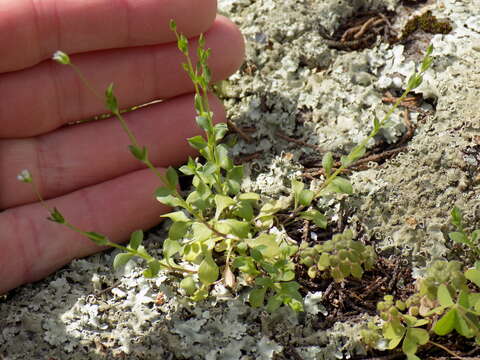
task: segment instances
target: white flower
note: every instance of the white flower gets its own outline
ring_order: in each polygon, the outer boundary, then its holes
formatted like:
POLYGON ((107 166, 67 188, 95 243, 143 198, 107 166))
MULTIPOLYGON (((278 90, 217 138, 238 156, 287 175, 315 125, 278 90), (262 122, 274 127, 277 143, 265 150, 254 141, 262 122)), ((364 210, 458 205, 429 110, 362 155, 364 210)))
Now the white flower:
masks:
POLYGON ((32 179, 30 172, 26 169, 24 169, 17 175, 17 179, 22 182, 29 183, 33 180, 32 179))
POLYGON ((68 55, 62 51, 58 50, 53 54, 52 59, 62 64, 66 65, 70 64, 70 59, 68 55))

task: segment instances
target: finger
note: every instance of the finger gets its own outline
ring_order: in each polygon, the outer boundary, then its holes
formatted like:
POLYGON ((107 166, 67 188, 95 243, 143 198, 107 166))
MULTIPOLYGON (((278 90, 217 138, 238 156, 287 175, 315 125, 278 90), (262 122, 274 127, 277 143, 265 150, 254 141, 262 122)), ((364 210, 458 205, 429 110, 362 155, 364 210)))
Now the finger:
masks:
MULTIPOLYGON (((2 230, 0 260, 0 294, 19 285, 41 279, 72 260, 97 252, 100 248, 82 236, 61 225, 46 220, 47 212, 39 203, 35 203, 7 210, 0 214, 0 226, 2 230)), ((159 222, 159 215, 169 210, 158 202, 151 196, 158 183, 158 179, 148 170, 141 170, 130 174, 47 201, 48 207, 56 207, 74 225, 84 230, 99 232, 109 237, 112 241, 119 242, 127 240, 131 232, 137 229, 145 229, 153 226, 159 222)))
POLYGON ((14 71, 34 65, 41 61, 49 58, 54 51, 61 49, 68 53, 79 53, 97 50, 130 47, 170 42, 175 38, 168 27, 170 19, 176 19, 180 31, 191 37, 206 31, 212 23, 216 12, 216 0, 118 0, 114 1, 102 0, 71 0, 67 1, 45 0, 40 1, 22 0, 0 0, 0 48, 9 50, 3 52, 0 64, 0 72, 14 71))
MULTIPOLYGON (((58 65, 53 62, 46 62, 33 68, 0 76, 0 138, 33 136, 50 131, 66 123, 90 117, 105 111, 104 103, 93 96, 81 82, 70 67, 58 65)), ((119 100, 120 107, 126 108, 158 99, 164 99, 193 91, 192 82, 181 68, 181 63, 185 61, 184 57, 178 50, 174 43, 165 45, 105 51, 75 56, 73 60, 92 84, 93 88, 103 92, 111 81, 115 81, 115 93, 119 100)), ((213 75, 213 81, 217 81, 228 76, 238 68, 243 60, 243 39, 235 26, 224 18, 219 18, 207 34, 207 46, 213 50, 210 64, 213 75)), ((197 44, 192 40, 191 48, 194 55, 197 44)))
MULTIPOLYGON (((16 177, 23 169, 28 169, 36 177, 36 182, 43 197, 48 199, 143 168, 143 164, 132 156, 127 148, 130 143, 127 135, 122 129, 116 118, 111 118, 106 120, 66 127, 39 137, 19 140, 0 140, 0 208, 8 208, 36 201, 35 195, 31 188, 18 181, 16 177)), ((193 104, 193 95, 189 94, 125 114, 126 121, 141 145, 148 148, 150 160, 157 166, 165 167, 182 163, 190 156, 194 156, 195 152, 188 144, 186 139, 200 133, 194 119, 195 111, 193 104)), ((225 115, 222 104, 212 95, 209 99, 216 122, 225 121, 225 115)))

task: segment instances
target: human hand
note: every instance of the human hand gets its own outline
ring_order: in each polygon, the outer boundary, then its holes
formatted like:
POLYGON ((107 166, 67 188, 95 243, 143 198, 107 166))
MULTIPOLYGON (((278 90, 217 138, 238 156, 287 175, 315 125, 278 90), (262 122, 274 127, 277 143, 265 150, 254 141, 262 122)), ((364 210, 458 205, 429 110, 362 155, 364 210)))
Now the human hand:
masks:
MULTIPOLYGON (((3 50, 0 64, 0 209, 6 209, 0 213, 0 294, 22 284, 41 279, 73 259, 91 254, 102 249, 80 235, 47 220, 48 213, 38 202, 31 187, 19 182, 16 177, 24 168, 30 170, 49 208, 57 207, 69 220, 80 228, 105 234, 113 241, 126 241, 133 230, 154 226, 166 208, 153 199, 153 190, 160 185, 158 179, 128 152, 129 139, 114 118, 68 126, 64 124, 90 118, 105 111, 102 103, 89 93, 69 67, 59 65, 48 58, 57 50, 67 52, 98 92, 103 92, 111 81, 115 82, 115 92, 121 106, 126 108, 159 99, 166 100, 124 115, 140 144, 148 147, 152 162, 160 168, 179 164, 193 153, 185 139, 197 134, 191 82, 181 69, 183 56, 177 49, 174 35, 169 29, 169 20, 174 18, 180 31, 191 39, 206 31, 207 46, 213 50, 210 64, 215 82, 225 78, 236 70, 243 60, 244 49, 243 40, 237 28, 225 18, 216 15, 216 0, 126 0, 122 1, 90 0, 54 1, 0 0, 0 46, 3 50)), ((221 103, 212 97, 210 102, 217 121, 225 121, 225 115, 221 103)), ((191 40, 191 47, 196 49, 196 42, 191 40)))

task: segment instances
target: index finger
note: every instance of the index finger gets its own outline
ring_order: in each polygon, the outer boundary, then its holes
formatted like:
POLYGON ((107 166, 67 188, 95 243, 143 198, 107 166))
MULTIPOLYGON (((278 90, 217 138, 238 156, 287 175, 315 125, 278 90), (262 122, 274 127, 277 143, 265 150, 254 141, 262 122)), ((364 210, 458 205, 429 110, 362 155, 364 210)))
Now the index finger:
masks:
POLYGON ((188 37, 194 36, 206 31, 214 21, 216 13, 216 0, 70 0, 66 1, 50 0, 35 1, 29 0, 0 0, 0 48, 7 50, 2 53, 0 64, 0 73, 13 71, 32 66, 50 57, 54 51, 61 49, 67 53, 77 53, 98 50, 157 44, 173 41, 175 37, 169 29, 169 19, 175 19, 179 30, 188 37))

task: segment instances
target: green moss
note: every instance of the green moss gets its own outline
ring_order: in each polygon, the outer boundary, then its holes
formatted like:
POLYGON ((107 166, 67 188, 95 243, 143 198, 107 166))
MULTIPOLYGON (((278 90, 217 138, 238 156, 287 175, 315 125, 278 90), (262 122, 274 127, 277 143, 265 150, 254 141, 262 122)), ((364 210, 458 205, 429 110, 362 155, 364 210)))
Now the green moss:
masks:
POLYGON ((451 32, 452 28, 450 22, 446 21, 440 21, 434 16, 433 16, 431 11, 428 11, 423 14, 415 17, 407 22, 404 28, 400 39, 404 40, 417 30, 419 29, 425 32, 433 34, 447 34, 451 32))

